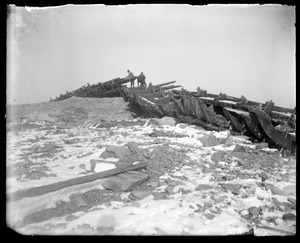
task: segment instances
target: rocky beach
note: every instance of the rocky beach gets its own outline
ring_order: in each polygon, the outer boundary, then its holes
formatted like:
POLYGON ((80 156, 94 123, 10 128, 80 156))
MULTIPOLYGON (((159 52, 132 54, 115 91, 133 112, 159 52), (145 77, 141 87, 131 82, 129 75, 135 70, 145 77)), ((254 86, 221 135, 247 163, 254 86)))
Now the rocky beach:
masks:
POLYGON ((255 236, 292 235, 296 234, 296 156, 287 156, 276 149, 268 147, 267 143, 252 143, 248 136, 232 135, 230 131, 208 131, 199 126, 179 123, 174 118, 166 117, 160 119, 137 116, 122 98, 84 98, 72 97, 67 100, 10 107, 7 114, 7 158, 6 162, 7 174, 7 225, 18 233, 29 235, 217 235, 235 235, 254 234, 255 236), (33 196, 24 196, 16 201, 12 196, 20 191, 73 179, 139 164, 146 164, 143 168, 131 170, 108 177, 33 196))

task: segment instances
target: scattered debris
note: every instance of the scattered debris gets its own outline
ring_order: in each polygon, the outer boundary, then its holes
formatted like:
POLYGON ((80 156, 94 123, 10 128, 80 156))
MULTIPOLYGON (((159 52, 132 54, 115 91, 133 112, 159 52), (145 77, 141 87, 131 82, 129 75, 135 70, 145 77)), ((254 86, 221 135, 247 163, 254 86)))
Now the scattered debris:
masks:
MULTIPOLYGON (((229 131, 210 132, 208 126, 206 131, 196 126, 179 123, 172 116, 166 119, 145 119, 126 121, 93 120, 83 122, 77 121, 71 124, 69 120, 55 124, 50 121, 44 123, 24 122, 24 128, 8 130, 8 197, 9 225, 24 234, 91 234, 95 235, 128 234, 197 234, 240 234, 244 232, 251 234, 258 234, 258 228, 270 234, 290 235, 296 231, 296 161, 294 156, 283 157, 278 150, 268 148, 270 141, 258 143, 249 140, 244 136, 229 135, 229 131), (93 182, 93 187, 82 186, 88 181, 93 182), (44 176, 27 176, 34 171, 44 176), (109 169, 103 165, 110 165, 115 169, 109 169), (173 229, 164 225, 174 225, 173 229), (192 219, 200 215, 196 220, 192 219)), ((212 111, 212 106, 206 110, 187 95, 180 97, 180 104, 190 108, 189 113, 203 108, 207 115, 202 119, 210 119, 211 124, 221 124, 223 120, 212 111)), ((195 113, 195 117, 201 117, 200 113, 195 113)))

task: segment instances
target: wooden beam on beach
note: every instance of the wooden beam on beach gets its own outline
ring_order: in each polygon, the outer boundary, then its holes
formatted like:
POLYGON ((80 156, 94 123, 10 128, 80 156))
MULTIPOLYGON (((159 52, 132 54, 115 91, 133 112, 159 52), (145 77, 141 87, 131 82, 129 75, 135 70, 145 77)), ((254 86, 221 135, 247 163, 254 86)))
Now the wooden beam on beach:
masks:
POLYGON ((31 188, 19 191, 13 192, 7 195, 8 202, 9 201, 14 201, 22 199, 28 197, 32 197, 39 196, 44 194, 62 189, 68 187, 85 183, 91 182, 96 180, 105 178, 113 176, 127 171, 140 169, 146 167, 148 163, 142 162, 144 163, 139 163, 134 165, 130 165, 126 167, 122 168, 116 168, 101 172, 95 173, 88 175, 75 178, 47 185, 36 187, 31 188))

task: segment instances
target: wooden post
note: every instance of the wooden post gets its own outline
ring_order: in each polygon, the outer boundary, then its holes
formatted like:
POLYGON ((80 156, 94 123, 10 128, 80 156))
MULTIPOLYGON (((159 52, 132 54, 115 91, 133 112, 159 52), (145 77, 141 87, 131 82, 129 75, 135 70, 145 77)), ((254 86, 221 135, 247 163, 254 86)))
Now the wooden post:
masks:
POLYGON ((13 192, 8 195, 7 196, 7 200, 10 201, 14 201, 22 199, 22 198, 31 197, 42 195, 51 192, 59 190, 63 188, 72 186, 85 183, 94 181, 100 179, 106 178, 126 171, 139 169, 143 168, 147 166, 147 163, 143 162, 144 163, 139 163, 134 165, 130 165, 124 168, 117 168, 105 171, 92 174, 71 179, 64 181, 53 183, 53 184, 36 187, 31 188, 20 191, 13 192))

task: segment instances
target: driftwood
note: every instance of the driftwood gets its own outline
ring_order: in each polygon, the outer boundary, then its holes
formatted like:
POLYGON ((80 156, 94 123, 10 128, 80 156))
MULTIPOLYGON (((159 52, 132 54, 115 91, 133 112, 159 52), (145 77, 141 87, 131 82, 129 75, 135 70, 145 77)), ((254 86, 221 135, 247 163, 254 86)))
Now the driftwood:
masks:
POLYGON ((124 168, 117 168, 105 171, 92 174, 71 179, 64 181, 59 182, 48 185, 36 187, 10 193, 7 197, 8 201, 14 201, 22 199, 22 198, 31 197, 42 195, 51 192, 59 190, 63 188, 64 188, 76 185, 91 182, 100 179, 106 178, 127 171, 139 169, 143 168, 147 166, 147 163, 138 163, 140 164, 130 165, 124 168))

